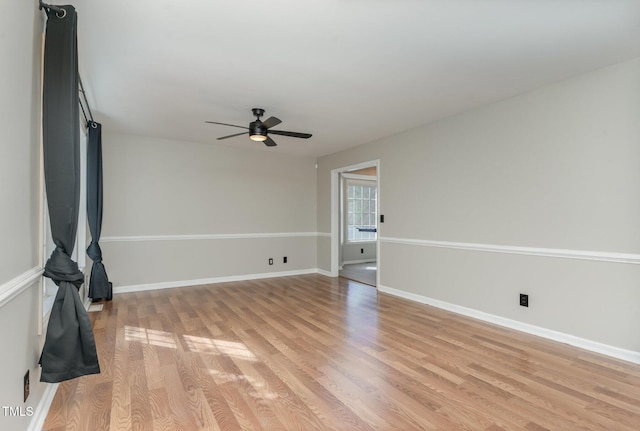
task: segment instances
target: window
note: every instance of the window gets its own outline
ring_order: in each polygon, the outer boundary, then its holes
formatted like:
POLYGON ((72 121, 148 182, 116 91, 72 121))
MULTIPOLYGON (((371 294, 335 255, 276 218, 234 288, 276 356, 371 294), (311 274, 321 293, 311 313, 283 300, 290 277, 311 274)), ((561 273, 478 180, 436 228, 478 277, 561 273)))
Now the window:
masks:
POLYGON ((347 180, 347 197, 346 201, 347 209, 347 242, 358 242, 375 241, 377 237, 377 186, 364 181, 357 181, 347 180))

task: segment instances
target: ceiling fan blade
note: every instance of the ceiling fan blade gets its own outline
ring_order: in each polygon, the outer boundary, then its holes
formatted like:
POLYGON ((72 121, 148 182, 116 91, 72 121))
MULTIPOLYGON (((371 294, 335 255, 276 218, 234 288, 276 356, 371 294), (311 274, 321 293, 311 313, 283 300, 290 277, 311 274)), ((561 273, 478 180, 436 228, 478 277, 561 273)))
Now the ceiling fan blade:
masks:
POLYGON ((271 117, 264 121, 262 123, 263 126, 268 129, 277 125, 281 123, 282 121, 276 117, 272 117, 274 116, 271 117))
POLYGON ((269 130, 270 135, 271 134, 301 138, 305 139, 309 138, 313 135, 312 134, 296 132, 285 131, 279 130, 269 130))
POLYGON ((270 147, 277 146, 276 142, 271 139, 271 138, 267 136, 266 140, 264 142, 265 145, 270 147))
POLYGON ((240 133, 234 134, 221 137, 217 138, 217 140, 221 140, 229 138, 238 136, 243 135, 249 134, 249 132, 242 132, 240 133))
POLYGON ((205 123, 215 124, 220 125, 236 127, 246 129, 248 129, 248 127, 235 125, 225 123, 210 121, 205 121, 205 123))

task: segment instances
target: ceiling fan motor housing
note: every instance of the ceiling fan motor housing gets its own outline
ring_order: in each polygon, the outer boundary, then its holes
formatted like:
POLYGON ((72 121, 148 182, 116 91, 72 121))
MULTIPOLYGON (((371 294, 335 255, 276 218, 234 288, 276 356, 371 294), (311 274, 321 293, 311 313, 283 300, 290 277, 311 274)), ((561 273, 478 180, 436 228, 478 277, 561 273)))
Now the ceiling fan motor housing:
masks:
POLYGON ((263 126, 261 121, 257 120, 258 121, 251 122, 249 126, 249 133, 250 137, 254 140, 259 140, 252 137, 256 136, 263 136, 266 140, 267 133, 266 128, 263 126))

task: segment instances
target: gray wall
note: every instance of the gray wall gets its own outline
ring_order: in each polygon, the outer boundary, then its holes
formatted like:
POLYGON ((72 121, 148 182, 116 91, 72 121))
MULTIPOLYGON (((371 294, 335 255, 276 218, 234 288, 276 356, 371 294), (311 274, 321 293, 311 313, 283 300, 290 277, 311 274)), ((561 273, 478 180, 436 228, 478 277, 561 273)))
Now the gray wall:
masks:
POLYGON ((342 245, 342 261, 347 264, 351 262, 365 261, 369 261, 371 262, 376 261, 376 242, 371 243, 369 242, 367 243, 346 243, 342 245))
MULTIPOLYGON (((2 57, 0 64, 0 141, 0 200, 2 207, 0 214, 0 237, 5 245, 0 251, 0 336, 4 353, 0 355, 0 406, 36 409, 42 397, 46 385, 39 383, 39 369, 37 363, 43 337, 38 336, 38 293, 40 278, 36 277, 30 283, 21 283, 16 279, 40 271, 41 265, 38 253, 39 231, 39 172, 40 70, 41 36, 43 25, 43 16, 33 1, 11 0, 3 3, 0 19, 0 53, 2 57), (31 393, 27 401, 23 403, 23 375, 30 369, 31 393)), ((19 430, 28 428, 31 416, 5 416, 4 409, 0 414, 0 428, 8 430, 19 430)))
MULTIPOLYGON (((433 247, 434 242, 479 244, 489 250, 507 246, 561 250, 640 254, 640 110, 640 59, 603 69, 378 141, 321 158, 318 162, 318 232, 330 232, 330 170, 380 158, 380 205, 386 221, 380 225, 381 243, 379 265, 382 286, 460 306, 640 353, 640 337, 636 336, 640 318, 640 265, 458 249, 450 247, 433 247), (519 292, 530 294, 531 306, 527 309, 517 305, 519 292)), ((323 270, 329 270, 330 237, 321 237, 318 242, 318 260, 323 270)))
POLYGON ((275 154, 265 147, 249 150, 220 145, 173 141, 117 134, 105 134, 103 141, 105 184, 103 238, 102 244, 105 264, 116 289, 126 286, 261 274, 288 271, 314 271, 316 267, 316 174, 313 159, 275 154), (274 258, 274 265, 268 265, 268 257, 274 258), (289 257, 287 265, 282 262, 283 256, 289 257))

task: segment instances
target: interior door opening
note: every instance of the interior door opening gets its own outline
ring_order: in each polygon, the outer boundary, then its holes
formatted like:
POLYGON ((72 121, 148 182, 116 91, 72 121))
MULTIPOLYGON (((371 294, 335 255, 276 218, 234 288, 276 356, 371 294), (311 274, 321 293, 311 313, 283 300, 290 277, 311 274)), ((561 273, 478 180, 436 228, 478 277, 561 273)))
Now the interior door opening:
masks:
POLYGON ((377 287, 379 283, 380 262, 379 257, 379 212, 380 204, 379 181, 379 160, 354 165, 332 170, 332 246, 331 261, 332 275, 344 277, 362 283, 377 287))

